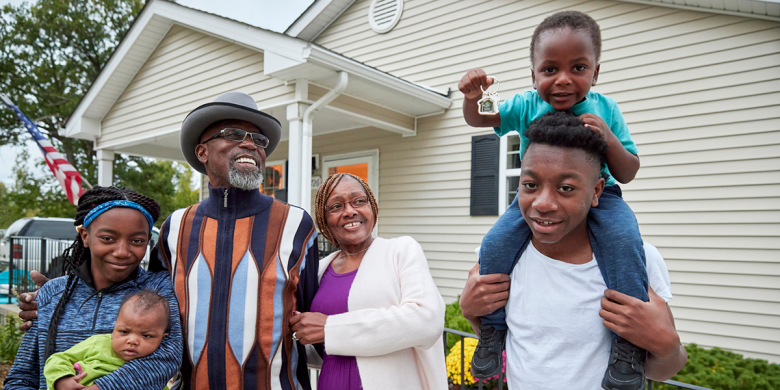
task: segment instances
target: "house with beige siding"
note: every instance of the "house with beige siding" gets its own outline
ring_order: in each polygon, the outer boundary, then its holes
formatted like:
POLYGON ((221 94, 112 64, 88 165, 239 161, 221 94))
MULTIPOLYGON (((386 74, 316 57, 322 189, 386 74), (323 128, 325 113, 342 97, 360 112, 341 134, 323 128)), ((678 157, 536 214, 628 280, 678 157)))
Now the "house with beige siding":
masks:
POLYGON ((528 0, 513 1, 395 0, 317 0, 282 34, 161 0, 150 0, 66 125, 69 136, 93 140, 99 157, 100 184, 110 184, 113 158, 117 153, 183 161, 178 142, 180 125, 188 111, 224 92, 235 90, 251 94, 261 108, 283 123, 283 141, 268 161, 263 192, 311 210, 314 190, 327 174, 348 171, 365 177, 379 197, 380 211, 377 233, 384 237, 410 235, 422 244, 441 294, 450 302, 456 299, 475 260, 474 248, 514 197, 519 169, 516 135, 496 139, 490 130, 467 127, 461 115, 462 96, 457 90, 457 82, 468 69, 480 67, 500 80, 502 99, 531 88, 529 54, 530 35, 543 18, 561 9, 577 9, 592 15, 602 27, 603 45, 600 80, 594 89, 618 101, 638 148, 642 166, 635 181, 623 186, 624 196, 637 215, 644 238, 659 248, 670 271, 674 299, 670 302, 683 342, 729 349, 749 356, 780 362, 780 3, 776 0, 528 0))

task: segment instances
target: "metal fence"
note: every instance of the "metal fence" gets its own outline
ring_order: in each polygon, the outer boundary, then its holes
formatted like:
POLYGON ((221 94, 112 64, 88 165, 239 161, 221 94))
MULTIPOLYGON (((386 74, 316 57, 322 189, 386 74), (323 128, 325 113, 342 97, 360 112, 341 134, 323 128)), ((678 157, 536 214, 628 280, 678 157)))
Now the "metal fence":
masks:
MULTIPOLYGON (((460 340, 460 386, 461 390, 467 389, 464 379, 465 373, 467 369, 470 370, 470 362, 465 362, 465 347, 464 338, 472 338, 477 339, 477 336, 473 334, 456 330, 445 328, 444 331, 444 339, 445 357, 451 352, 447 350, 447 333, 459 336, 460 340)), ((674 386, 678 389, 695 390, 713 390, 711 389, 697 386, 670 380, 659 383, 674 386)), ((503 372, 500 372, 498 380, 498 389, 503 390, 504 386, 503 376, 503 372)), ((647 379, 647 390, 652 390, 655 382, 647 379)), ((483 383, 478 381, 478 389, 483 390, 483 383)), ((467 388, 474 388, 470 386, 467 388)))
POLYGON ((320 259, 322 259, 339 249, 337 249, 332 243, 325 239, 323 235, 319 234, 317 237, 317 241, 319 256, 320 259))
POLYGON ((62 252, 72 243, 68 241, 33 237, 19 237, 11 236, 9 240, 10 253, 7 271, 0 272, 0 303, 12 303, 13 299, 22 293, 38 290, 29 275, 32 270, 38 271, 50 278, 60 276, 62 271, 62 252))
MULTIPOLYGON (((15 298, 23 293, 37 290, 38 288, 30 277, 30 271, 36 271, 40 272, 49 278, 55 278, 63 275, 63 261, 62 252, 71 245, 73 241, 42 238, 38 237, 19 237, 13 236, 9 238, 10 254, 8 264, 1 265, 8 268, 0 273, 0 303, 13 303, 15 298)), ((149 247, 141 264, 145 269, 149 262, 149 255, 155 243, 150 240, 149 247)))

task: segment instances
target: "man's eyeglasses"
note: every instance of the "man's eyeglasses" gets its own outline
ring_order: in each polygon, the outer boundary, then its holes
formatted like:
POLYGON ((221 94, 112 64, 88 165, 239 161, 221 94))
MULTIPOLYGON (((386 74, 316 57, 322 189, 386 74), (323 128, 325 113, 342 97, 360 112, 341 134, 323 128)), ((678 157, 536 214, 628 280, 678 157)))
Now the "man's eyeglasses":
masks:
MULTIPOLYGON (((337 214, 341 212, 346 208, 346 204, 338 202, 331 204, 326 206, 326 211, 330 213, 337 214)), ((351 204, 354 209, 361 208, 367 206, 369 202, 366 197, 360 197, 345 203, 351 204)))
POLYGON ((218 133, 202 142, 201 144, 204 144, 221 136, 228 140, 238 142, 243 142, 248 135, 252 140, 253 144, 264 149, 269 145, 269 139, 262 134, 249 132, 241 129, 233 128, 224 128, 218 133))

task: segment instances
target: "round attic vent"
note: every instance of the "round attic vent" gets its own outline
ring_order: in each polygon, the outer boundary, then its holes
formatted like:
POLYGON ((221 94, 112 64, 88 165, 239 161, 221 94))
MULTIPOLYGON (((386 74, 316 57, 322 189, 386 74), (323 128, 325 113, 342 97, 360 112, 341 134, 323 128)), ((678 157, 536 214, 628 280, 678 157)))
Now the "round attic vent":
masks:
POLYGON ((385 33, 393 29, 400 19, 403 11, 403 0, 372 0, 369 11, 369 24, 374 31, 378 33, 385 33))

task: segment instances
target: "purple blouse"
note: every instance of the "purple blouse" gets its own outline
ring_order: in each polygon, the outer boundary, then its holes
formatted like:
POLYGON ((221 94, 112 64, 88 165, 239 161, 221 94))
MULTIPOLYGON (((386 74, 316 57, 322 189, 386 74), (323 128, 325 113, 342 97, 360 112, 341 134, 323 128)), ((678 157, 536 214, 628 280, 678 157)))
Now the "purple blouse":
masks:
MULTIPOLYGON (((348 312, 348 298, 350 289, 358 270, 342 274, 338 274, 333 270, 332 265, 329 265, 321 279, 318 291, 313 299, 311 307, 311 312, 318 312, 328 315, 334 315, 348 312)), ((362 389, 356 358, 352 356, 327 355, 327 344, 321 371, 318 381, 318 390, 357 390, 362 389)))

